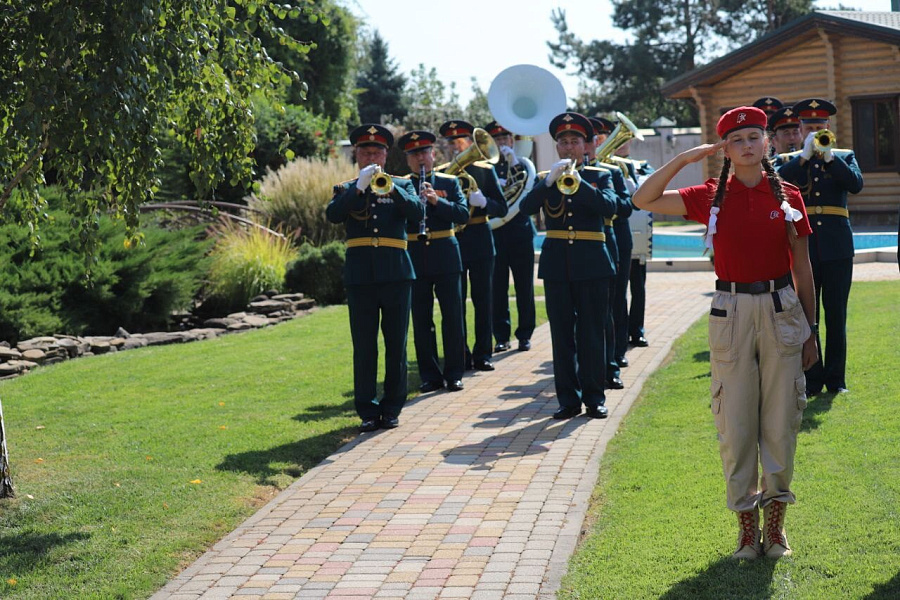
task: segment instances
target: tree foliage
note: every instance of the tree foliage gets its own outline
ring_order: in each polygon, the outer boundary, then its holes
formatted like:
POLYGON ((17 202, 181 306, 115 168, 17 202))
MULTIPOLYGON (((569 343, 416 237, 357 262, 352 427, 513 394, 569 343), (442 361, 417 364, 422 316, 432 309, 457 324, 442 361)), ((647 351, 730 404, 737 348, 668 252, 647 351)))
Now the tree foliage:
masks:
POLYGON ((24 220, 33 225, 43 210, 38 190, 47 170, 73 195, 68 208, 75 218, 81 242, 90 254, 94 248, 101 215, 107 212, 124 219, 130 241, 138 237, 138 204, 153 197, 161 161, 158 138, 168 132, 188 149, 191 179, 198 190, 210 190, 223 181, 235 184, 250 177, 255 130, 250 100, 253 93, 273 94, 282 85, 300 78, 270 58, 259 37, 263 32, 297 52, 308 52, 312 44, 296 42, 277 27, 286 17, 318 19, 319 8, 309 0, 294 6, 262 0, 98 0, 89 3, 66 0, 0 0, 0 46, 5 50, 0 59, 0 209, 14 193, 25 202, 24 220), (74 196, 78 189, 98 190, 98 195, 74 196))
POLYGON ((360 90, 358 98, 359 116, 362 123, 384 123, 404 119, 407 113, 403 93, 407 78, 400 73, 388 54, 388 45, 376 30, 370 42, 363 45, 364 64, 357 78, 357 85, 360 90))
POLYGON ((357 30, 359 26, 358 20, 350 11, 331 0, 318 0, 319 15, 300 15, 287 18, 281 27, 291 38, 310 42, 314 45, 308 53, 297 53, 265 33, 261 38, 270 56, 290 70, 298 73, 308 89, 304 95, 303 86, 295 84, 290 87, 285 102, 294 105, 304 105, 307 110, 344 125, 358 120, 357 104, 354 94, 356 72, 357 30))
POLYGON ((614 0, 613 25, 632 34, 634 39, 623 45, 604 40, 582 41, 569 30, 564 10, 556 10, 551 17, 559 37, 557 43, 549 43, 551 63, 561 68, 574 68, 581 79, 582 88, 575 107, 590 114, 617 110, 625 112, 639 125, 645 125, 662 115, 673 118, 682 126, 697 124, 697 114, 693 105, 665 99, 658 89, 663 83, 759 37, 812 10, 812 0, 681 0, 667 3, 656 0, 614 0))

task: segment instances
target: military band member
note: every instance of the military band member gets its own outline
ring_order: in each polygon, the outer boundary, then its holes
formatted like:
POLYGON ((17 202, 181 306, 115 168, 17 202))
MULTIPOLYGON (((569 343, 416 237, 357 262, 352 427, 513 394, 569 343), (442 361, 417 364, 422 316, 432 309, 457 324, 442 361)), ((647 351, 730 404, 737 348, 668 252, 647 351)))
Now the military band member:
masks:
POLYGON ((414 268, 407 252, 406 224, 408 220, 419 221, 424 217, 424 209, 410 181, 394 177, 392 190, 386 194, 375 194, 370 185, 385 162, 394 137, 384 126, 366 123, 353 130, 349 138, 355 149, 356 160, 361 169, 358 178, 336 185, 333 197, 325 210, 329 222, 346 224, 347 246, 344 274, 353 347, 354 405, 362 421, 360 430, 364 432, 384 428, 396 428, 399 424, 399 415, 407 396, 407 362, 406 353, 412 282, 415 278, 414 268), (379 400, 376 390, 379 320, 385 344, 385 376, 383 397, 379 400))
POLYGON ((794 112, 793 107, 784 107, 768 116, 768 128, 771 133, 771 139, 777 155, 798 151, 802 145, 803 138, 800 133, 800 123, 799 116, 794 112))
MULTIPOLYGON (((620 368, 628 366, 626 355, 628 341, 627 330, 627 288, 630 275, 631 253, 633 242, 628 220, 632 213, 631 193, 627 186, 624 172, 611 155, 605 163, 596 163, 595 166, 610 170, 618 200, 617 212, 607 227, 613 231, 607 234, 607 243, 613 242, 614 246, 611 252, 616 265, 616 278, 610 294, 610 317, 607 323, 607 388, 612 389, 623 389, 624 385, 620 377, 620 368)), ((595 130, 597 147, 604 143, 615 128, 615 124, 610 120, 600 117, 590 118, 595 130)))
POLYGON ((496 343, 494 352, 509 351, 512 330, 508 286, 511 271, 515 290, 518 321, 515 333, 518 351, 527 351, 531 349, 531 337, 535 328, 536 318, 534 295, 534 239, 536 232, 531 217, 522 213, 515 204, 535 182, 525 180, 534 173, 533 165, 528 166, 528 157, 518 157, 514 151, 514 135, 494 120, 483 127, 493 138, 501 152, 500 160, 494 167, 504 192, 508 207, 516 206, 517 213, 510 218, 508 213, 492 231, 496 250, 493 285, 493 332, 496 343))
MULTIPOLYGON (((645 334, 644 321, 646 302, 646 284, 647 262, 652 258, 652 212, 635 208, 629 219, 629 223, 634 241, 631 258, 631 269, 629 278, 631 302, 627 317, 628 321, 627 333, 632 346, 646 348, 649 344, 645 334)), ((630 159, 630 139, 616 150, 616 156, 624 159, 629 172, 629 179, 635 190, 654 170, 647 161, 630 159)))
POLYGON ((429 131, 409 131, 399 139, 398 145, 406 154, 407 163, 412 173, 410 177, 425 205, 424 221, 410 221, 407 226, 408 250, 417 276, 412 288, 412 320, 417 362, 421 381, 420 392, 427 393, 443 388, 445 384, 450 391, 462 391, 465 360, 461 282, 462 265, 458 242, 455 237, 454 224, 465 224, 469 217, 467 204, 456 177, 433 171, 435 135, 429 131), (440 368, 433 314, 435 296, 440 306, 444 368, 440 368))
POLYGON ((813 230, 809 242, 809 250, 815 284, 817 335, 819 320, 819 300, 825 315, 826 337, 824 351, 824 364, 822 358, 823 350, 819 341, 819 361, 806 371, 807 395, 818 394, 825 386, 830 392, 839 393, 848 392, 846 378, 846 330, 847 308, 852 278, 854 249, 849 215, 847 193, 857 194, 863 189, 863 177, 851 150, 828 149, 816 151, 814 133, 828 128, 830 116, 836 114, 836 107, 830 102, 820 99, 806 99, 795 104, 792 109, 800 118, 800 134, 804 141, 802 149, 797 155, 781 157, 780 176, 801 189, 813 230))
MULTIPOLYGON (((784 106, 782 102, 776 98, 772 97, 762 97, 755 101, 751 106, 761 109, 765 114, 769 118, 784 106)), ((768 128, 766 132, 770 142, 769 150, 771 158, 777 153, 774 143, 774 131, 768 128)))
POLYGON ((604 325, 608 310, 609 288, 613 284, 614 266, 605 242, 602 221, 615 215, 617 200, 609 171, 584 166, 577 172, 582 180, 576 189, 566 188, 567 194, 561 190, 558 182, 576 179, 566 169, 583 161, 586 140, 593 135, 593 126, 582 114, 568 112, 559 115, 550 122, 549 131, 554 138, 560 159, 535 185, 531 192, 521 202, 521 212, 531 215, 543 209, 547 231, 540 258, 538 276, 544 280, 547 311, 551 332, 555 387, 560 408, 552 415, 556 419, 567 419, 579 414, 583 403, 590 418, 606 418, 604 387, 606 356, 604 325))
MULTIPOLYGON (((477 370, 488 371, 495 370, 492 361, 492 288, 495 253, 493 238, 488 222, 489 217, 507 215, 508 208, 496 174, 491 164, 483 161, 478 161, 466 167, 465 172, 472 176, 477 184, 478 190, 468 193, 470 217, 465 227, 457 232, 463 264, 462 287, 464 330, 467 330, 465 301, 470 281, 475 321, 475 338, 470 352, 466 333, 466 345, 467 365, 477 370)), ((448 139, 457 155, 473 144, 474 126, 462 120, 446 121, 440 128, 440 134, 448 139)))

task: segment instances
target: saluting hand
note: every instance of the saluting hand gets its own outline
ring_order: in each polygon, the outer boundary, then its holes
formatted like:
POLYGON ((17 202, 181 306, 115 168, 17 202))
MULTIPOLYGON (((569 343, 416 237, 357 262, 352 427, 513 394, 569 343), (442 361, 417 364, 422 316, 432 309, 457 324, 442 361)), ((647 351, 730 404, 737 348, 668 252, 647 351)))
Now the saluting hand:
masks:
POLYGON ((715 154, 727 145, 727 140, 722 140, 714 144, 704 144, 683 152, 681 156, 688 164, 698 162, 715 154))

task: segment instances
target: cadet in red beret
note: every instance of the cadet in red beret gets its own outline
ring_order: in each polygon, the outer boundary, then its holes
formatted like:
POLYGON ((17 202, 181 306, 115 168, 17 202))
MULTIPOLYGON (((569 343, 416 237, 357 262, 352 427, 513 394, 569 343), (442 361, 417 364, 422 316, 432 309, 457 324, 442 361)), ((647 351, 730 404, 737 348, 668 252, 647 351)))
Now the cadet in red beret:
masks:
POLYGON ((815 298, 807 241, 811 230, 799 190, 781 180, 767 158, 766 113, 755 107, 738 107, 722 115, 716 129, 721 141, 715 144, 705 144, 683 152, 649 177, 632 197, 637 207, 665 214, 682 215, 708 226, 707 245, 715 247, 715 269, 718 279, 709 317, 712 410, 718 434, 729 508, 738 514, 739 530, 734 558, 777 557, 791 553, 783 527, 786 505, 796 500, 791 488, 797 434, 806 402, 803 370, 816 361, 817 347, 813 332, 815 298), (708 158, 720 150, 726 155, 720 176, 701 185, 677 190, 665 190, 667 183, 686 165, 708 158), (759 508, 763 507, 765 520, 760 543, 759 508))

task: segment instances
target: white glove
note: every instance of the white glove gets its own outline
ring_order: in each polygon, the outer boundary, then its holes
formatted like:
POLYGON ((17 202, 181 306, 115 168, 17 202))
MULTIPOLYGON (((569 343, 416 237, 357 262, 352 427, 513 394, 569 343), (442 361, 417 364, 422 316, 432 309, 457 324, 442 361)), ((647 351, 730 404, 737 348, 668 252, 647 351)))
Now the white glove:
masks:
POLYGON ((480 190, 476 190, 469 195, 468 200, 469 204, 477 208, 483 208, 487 205, 486 199, 484 195, 480 190))
POLYGON ((548 187, 552 186, 566 169, 572 163, 571 159, 563 159, 553 164, 545 181, 545 185, 548 187))
POLYGON ((634 180, 629 177, 625 177, 625 184, 626 188, 630 194, 634 193, 638 187, 634 180))
POLYGON ((813 156, 814 148, 814 144, 815 132, 810 132, 806 138, 801 152, 800 156, 807 161, 811 160, 813 156))
POLYGON ((356 186, 359 191, 364 192, 369 186, 374 175, 378 168, 377 164, 371 164, 360 170, 356 186))
POLYGON ((833 153, 831 148, 827 148, 823 153, 823 159, 825 163, 829 163, 833 161, 834 158, 833 153))
POLYGON ((519 164, 519 161, 512 147, 505 146, 501 146, 499 149, 504 156, 509 165, 512 166, 519 164))

